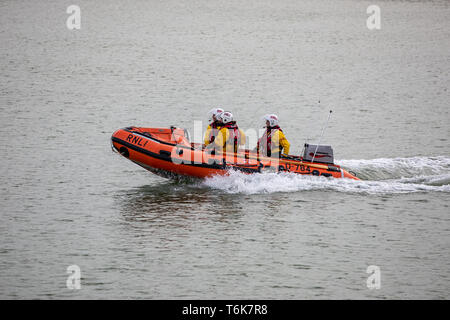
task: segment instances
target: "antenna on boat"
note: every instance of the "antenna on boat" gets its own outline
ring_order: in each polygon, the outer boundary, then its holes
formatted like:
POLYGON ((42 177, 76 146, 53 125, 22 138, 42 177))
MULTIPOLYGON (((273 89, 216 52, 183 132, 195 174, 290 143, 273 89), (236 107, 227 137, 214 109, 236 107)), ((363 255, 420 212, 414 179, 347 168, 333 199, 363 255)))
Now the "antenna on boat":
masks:
MULTIPOLYGON (((302 156, 304 153, 306 146, 306 145, 310 139, 310 138, 307 137, 305 140, 304 145, 303 143, 303 147, 300 154, 300 158, 302 158, 302 156)), ((320 108, 320 98, 317 103, 318 103, 318 104, 320 108)))
POLYGON ((317 151, 323 136, 324 132, 328 125, 328 123, 332 113, 332 110, 330 110, 329 113, 325 126, 323 127, 321 135, 319 141, 317 145, 312 159, 311 162, 314 162, 314 157, 315 159, 316 153, 317 151))

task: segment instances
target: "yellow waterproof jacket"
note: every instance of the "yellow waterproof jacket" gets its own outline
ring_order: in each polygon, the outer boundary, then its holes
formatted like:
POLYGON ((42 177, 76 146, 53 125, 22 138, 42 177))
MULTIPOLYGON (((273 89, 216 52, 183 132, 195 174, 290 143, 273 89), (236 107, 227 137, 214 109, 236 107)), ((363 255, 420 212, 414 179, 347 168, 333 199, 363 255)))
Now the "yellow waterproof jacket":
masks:
POLYGON ((221 126, 217 126, 216 128, 212 128, 211 124, 210 126, 209 124, 208 126, 204 136, 204 144, 206 145, 210 144, 211 140, 211 135, 216 136, 218 136, 217 135, 221 128, 221 126))
MULTIPOLYGON (((280 148, 281 146, 282 153, 288 155, 290 150, 290 144, 286 137, 282 131, 278 129, 272 129, 270 137, 271 151, 271 156, 275 156, 276 154, 280 152, 280 148)), ((267 130, 261 138, 258 143, 259 152, 267 156, 267 143, 268 145, 267 138, 268 140, 267 134, 267 130)))
MULTIPOLYGON (((228 152, 234 152, 234 131, 235 130, 224 127, 222 127, 219 132, 214 141, 215 146, 219 151, 223 151, 223 148, 225 148, 227 153, 228 152)), ((238 129, 239 131, 239 138, 237 142, 237 148, 241 145, 245 145, 246 139, 244 132, 240 129, 238 129)))

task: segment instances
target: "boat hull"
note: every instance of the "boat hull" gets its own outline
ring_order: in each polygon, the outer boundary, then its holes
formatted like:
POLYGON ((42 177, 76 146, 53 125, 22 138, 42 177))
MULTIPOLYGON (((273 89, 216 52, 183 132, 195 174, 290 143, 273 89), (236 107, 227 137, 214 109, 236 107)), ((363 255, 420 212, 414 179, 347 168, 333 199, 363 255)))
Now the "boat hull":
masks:
POLYGON ((185 130, 177 128, 147 128, 129 127, 120 129, 113 133, 111 140, 113 149, 125 157, 144 168, 154 173, 167 178, 182 177, 190 177, 203 178, 218 175, 225 175, 231 170, 236 170, 247 173, 276 172, 291 172, 299 174, 341 178, 359 179, 336 164, 313 163, 302 161, 299 157, 281 158, 262 157, 248 150, 240 150, 235 154, 226 154, 220 153, 212 154, 202 149, 202 145, 190 143, 185 130))

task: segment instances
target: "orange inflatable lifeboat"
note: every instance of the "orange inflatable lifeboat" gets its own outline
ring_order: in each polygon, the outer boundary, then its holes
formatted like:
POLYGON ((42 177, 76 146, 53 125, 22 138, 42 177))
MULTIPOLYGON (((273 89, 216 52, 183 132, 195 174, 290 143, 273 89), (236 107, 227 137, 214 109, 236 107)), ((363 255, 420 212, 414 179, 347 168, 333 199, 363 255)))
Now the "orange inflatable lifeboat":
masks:
POLYGON ((186 130, 174 127, 166 128, 152 128, 128 127, 115 131, 111 137, 112 143, 112 148, 123 156, 146 169, 158 175, 165 177, 176 177, 183 176, 203 178, 215 175, 224 175, 231 169, 247 173, 274 172, 291 172, 299 174, 341 178, 347 178, 359 180, 356 176, 343 169, 338 165, 332 163, 332 156, 315 147, 314 157, 310 159, 312 155, 311 148, 316 146, 305 145, 305 152, 303 156, 287 156, 279 159, 261 156, 254 152, 244 149, 239 149, 237 153, 223 153, 219 152, 212 154, 204 148, 202 144, 189 142, 189 135, 186 130))

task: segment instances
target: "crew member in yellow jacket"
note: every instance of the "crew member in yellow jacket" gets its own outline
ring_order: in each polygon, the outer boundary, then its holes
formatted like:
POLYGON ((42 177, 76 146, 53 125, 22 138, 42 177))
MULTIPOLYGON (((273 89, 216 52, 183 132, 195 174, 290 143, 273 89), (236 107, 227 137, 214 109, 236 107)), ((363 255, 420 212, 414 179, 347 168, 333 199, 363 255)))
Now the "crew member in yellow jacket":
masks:
POLYGON ((244 132, 239 128, 234 120, 231 112, 225 111, 219 115, 219 120, 223 123, 223 127, 219 131, 212 144, 211 142, 211 147, 213 147, 218 151, 222 152, 224 151, 232 153, 236 153, 239 148, 239 146, 244 145, 246 140, 244 132))
POLYGON ((215 108, 210 110, 208 114, 208 118, 209 124, 205 133, 204 139, 204 143, 206 146, 213 142, 219 131, 222 128, 223 124, 219 118, 219 116, 224 110, 220 108, 215 108))
POLYGON ((257 146, 257 150, 259 154, 270 157, 277 157, 288 156, 290 148, 290 144, 278 124, 279 122, 277 115, 273 114, 267 114, 262 118, 265 122, 265 127, 266 129, 263 135, 259 140, 257 146))

